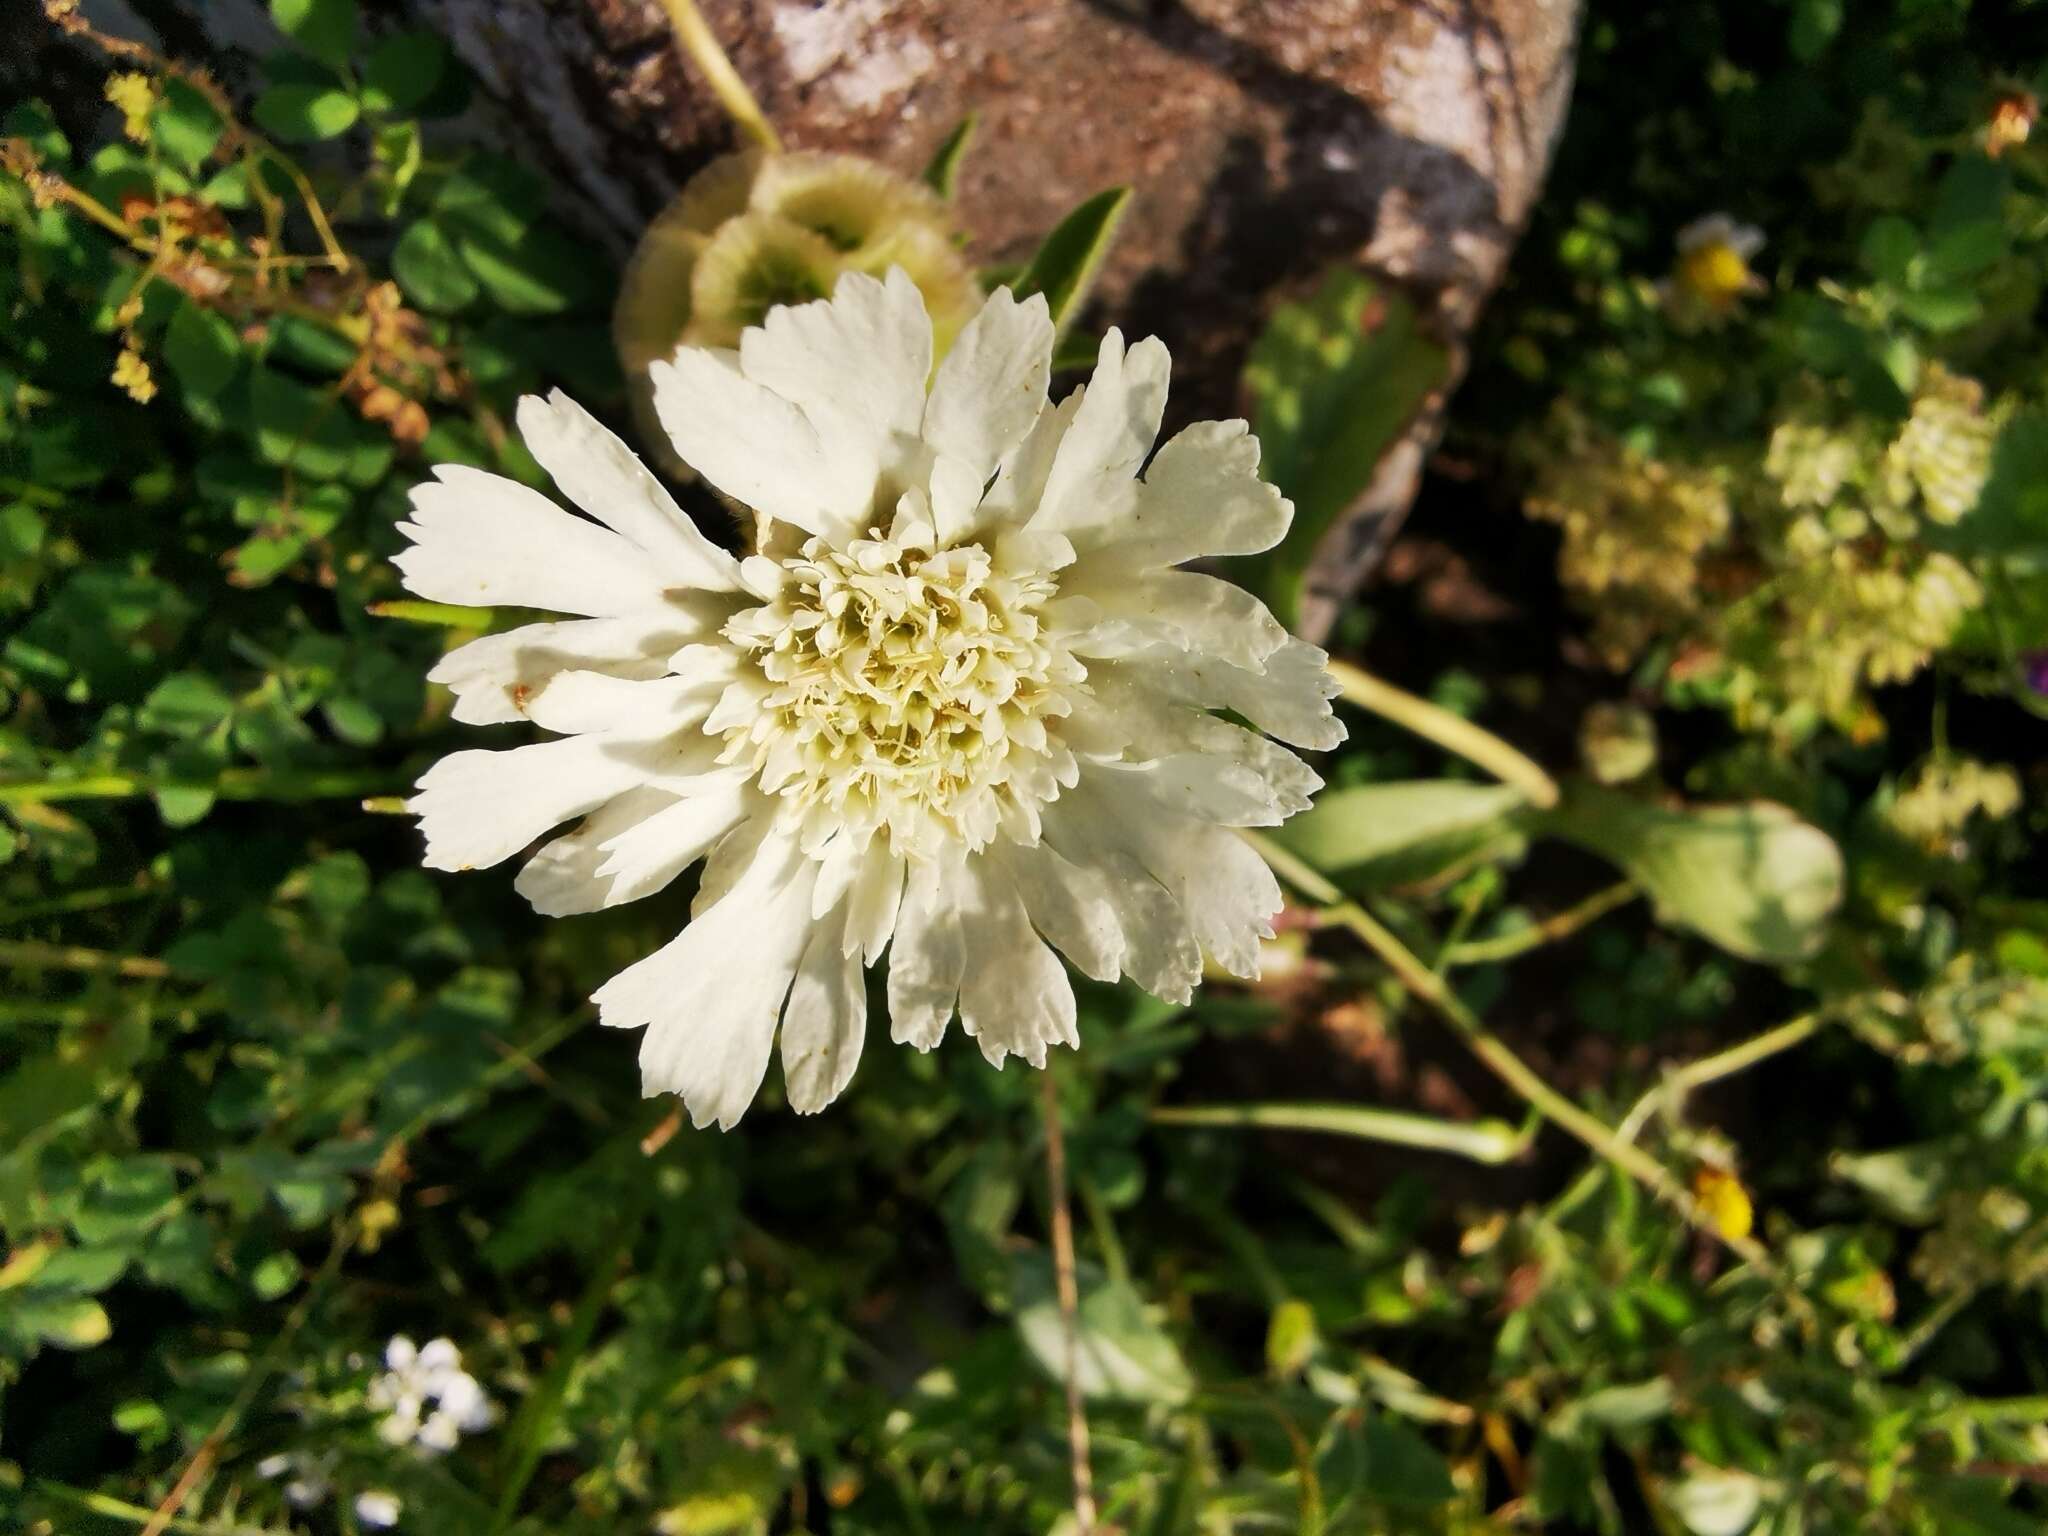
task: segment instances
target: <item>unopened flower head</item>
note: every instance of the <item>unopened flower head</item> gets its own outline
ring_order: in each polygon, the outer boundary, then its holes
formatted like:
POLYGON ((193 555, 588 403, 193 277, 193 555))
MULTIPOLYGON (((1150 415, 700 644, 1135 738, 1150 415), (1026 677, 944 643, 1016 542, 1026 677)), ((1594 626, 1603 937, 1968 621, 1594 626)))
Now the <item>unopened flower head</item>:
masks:
POLYGON ((960 248, 945 205, 932 190, 859 156, 807 151, 774 153, 752 150, 721 157, 700 171, 645 233, 624 274, 614 318, 614 338, 630 382, 642 433, 665 459, 666 445, 654 412, 650 368, 682 344, 730 348, 773 307, 826 298, 846 270, 879 276, 893 267, 902 269, 923 295, 940 355, 980 302, 980 290, 960 248))
POLYGON ((1677 236, 1676 287, 1684 297, 1716 316, 1732 311, 1742 297, 1762 286, 1749 264, 1766 243, 1761 229, 1739 223, 1723 212, 1704 216, 1683 228, 1677 236))
POLYGON ((1985 152, 1991 158, 1996 159, 2028 142, 2040 116, 2040 100, 2032 91, 2014 89, 2001 94, 1995 102, 1985 127, 1985 152))
POLYGON ((495 1409, 476 1380, 461 1368, 461 1355, 450 1339, 438 1338, 418 1348, 408 1336, 398 1335, 389 1342, 385 1355, 386 1370, 371 1381, 366 1397, 369 1407, 384 1414, 377 1429, 381 1438, 393 1445, 413 1444, 433 1454, 453 1449, 462 1435, 487 1428, 495 1419, 495 1409))
POLYGON ((597 992, 602 1023, 641 1030, 645 1089, 681 1093, 697 1124, 734 1124, 762 1083, 778 1032, 789 1102, 816 1112, 845 1088, 861 1052, 868 1004, 862 969, 887 955, 891 1038, 930 1050, 956 1015, 993 1064, 1077 1042, 1075 999, 1055 947, 1085 974, 1187 999, 1208 956, 1232 974, 1252 975, 1281 893, 1260 859, 1230 828, 1275 824, 1306 806, 1319 778, 1264 734, 1317 750, 1341 740, 1321 651, 1291 638, 1254 598, 1181 562, 1267 549, 1285 533, 1292 507, 1257 475, 1258 447, 1242 422, 1200 422, 1152 452, 1168 389, 1166 348, 1107 335, 1091 383, 1054 407, 1047 397, 1053 331, 1043 299, 990 298, 934 372, 934 329, 916 284, 898 271, 841 277, 831 300, 774 310, 731 351, 684 349, 651 370, 661 419, 682 459, 752 515, 752 552, 738 559, 706 540, 623 444, 563 395, 521 402, 525 443, 593 523, 508 480, 453 466, 416 492, 400 566, 412 591, 442 602, 535 607, 584 616, 472 641, 436 667, 467 724, 531 720, 561 739, 509 750, 459 752, 427 772, 415 799, 433 868, 498 864, 556 825, 585 818, 530 858, 515 884, 545 914, 588 912, 650 895, 705 858, 689 926, 597 992))

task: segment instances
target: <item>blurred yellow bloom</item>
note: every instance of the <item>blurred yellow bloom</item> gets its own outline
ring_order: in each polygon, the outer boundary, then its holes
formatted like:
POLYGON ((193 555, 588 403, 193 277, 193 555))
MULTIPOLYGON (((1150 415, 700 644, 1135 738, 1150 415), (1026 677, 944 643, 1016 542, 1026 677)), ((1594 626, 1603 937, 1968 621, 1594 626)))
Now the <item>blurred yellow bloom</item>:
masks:
POLYGON ((156 100, 155 86, 144 74, 130 72, 113 75, 107 81, 104 89, 105 99, 123 114, 123 129, 128 138, 137 143, 147 143, 150 135, 149 117, 156 100))
POLYGON ((1756 227, 1738 223, 1726 214, 1718 213, 1705 216, 1682 229, 1677 238, 1678 256, 1674 276, 1679 291, 1717 316, 1730 313, 1743 296, 1762 287, 1749 262, 1763 248, 1764 236, 1756 227))
POLYGON ((1725 1239, 1740 1240, 1752 1232, 1754 1211, 1750 1196, 1737 1177, 1727 1170, 1703 1165, 1694 1175, 1694 1194, 1703 1215, 1714 1231, 1725 1239))
POLYGON ((148 403, 157 393, 149 366, 133 347, 127 347, 119 354, 110 380, 139 403, 148 403))

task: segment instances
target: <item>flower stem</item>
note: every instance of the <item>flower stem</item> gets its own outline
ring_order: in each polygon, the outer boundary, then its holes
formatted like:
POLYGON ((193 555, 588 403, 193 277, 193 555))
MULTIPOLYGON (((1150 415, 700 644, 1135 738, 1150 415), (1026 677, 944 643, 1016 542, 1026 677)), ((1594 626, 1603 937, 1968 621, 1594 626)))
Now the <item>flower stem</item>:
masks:
POLYGON ((0 806, 82 799, 126 799, 169 790, 200 790, 224 800, 294 802, 334 798, 361 798, 390 788, 393 775, 387 771, 314 770, 295 772, 253 768, 228 768, 211 780, 111 772, 64 779, 46 779, 0 783, 0 806))
POLYGON ((1730 1047, 1671 1070, 1658 1085, 1643 1096, 1616 1129, 1617 1136, 1632 1141, 1659 1105, 1678 1105, 1693 1089, 1742 1071, 1766 1059, 1804 1043, 1822 1028, 1828 1016, 1821 1011, 1802 1015, 1730 1047))
POLYGON ((1765 1248, 1750 1237, 1725 1234, 1703 1214, 1690 1192, 1661 1162, 1618 1136, 1613 1129, 1550 1086, 1477 1017, 1438 974, 1427 967, 1399 939, 1313 867, 1259 835, 1246 832, 1245 837, 1282 879, 1325 907, 1325 917, 1350 929, 1386 964, 1400 982, 1439 1013, 1480 1061, 1539 1113, 1619 1169, 1638 1180, 1692 1224, 1713 1235, 1764 1276, 1776 1279, 1779 1271, 1765 1248))
POLYGON ((1071 1212, 1068 1197, 1067 1172, 1056 1081, 1050 1066, 1039 1073, 1045 1134, 1051 1234, 1057 1298, 1065 1338, 1065 1397, 1077 1536, 1094 1536, 1096 1513, 1090 1462, 1089 1433, 1080 1381, 1079 1299, 1071 1212))
POLYGON ((1471 762, 1522 793, 1538 809, 1549 809, 1557 804, 1561 795, 1556 781, 1534 761, 1496 735, 1424 699, 1390 685, 1345 662, 1333 660, 1327 665, 1344 698, 1471 762))
POLYGON ((1601 917, 1635 899, 1641 893, 1632 881, 1622 881, 1593 894, 1583 901, 1536 924, 1495 938, 1451 944, 1444 952, 1443 963, 1450 967, 1505 961, 1570 936, 1601 917))
POLYGON ((714 35, 694 0, 662 0, 681 49, 695 63, 735 126, 758 146, 772 154, 781 152, 779 137, 714 35))
POLYGON ((28 940, 0 940, 0 964, 27 970, 65 970, 116 975, 132 978, 161 980, 170 978, 174 972, 164 961, 152 957, 116 954, 83 947, 45 943, 28 940))
POLYGON ((1530 1135, 1494 1118, 1465 1123, 1410 1113, 1338 1103, 1283 1102, 1196 1106, 1164 1106, 1153 1110, 1148 1117, 1153 1123, 1167 1125, 1238 1127, 1337 1134, 1459 1155, 1485 1164, 1504 1164, 1519 1156, 1529 1143, 1530 1135))

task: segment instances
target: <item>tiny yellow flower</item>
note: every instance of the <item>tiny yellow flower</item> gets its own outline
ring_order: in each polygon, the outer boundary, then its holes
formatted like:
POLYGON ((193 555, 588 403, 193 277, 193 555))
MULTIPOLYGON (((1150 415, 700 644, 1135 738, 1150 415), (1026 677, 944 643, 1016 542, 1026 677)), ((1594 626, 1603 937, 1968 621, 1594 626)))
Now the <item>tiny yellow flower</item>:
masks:
POLYGON ((1715 1232, 1725 1239, 1739 1240, 1749 1235, 1753 1227, 1753 1205, 1748 1193, 1738 1178, 1729 1171, 1708 1165, 1700 1167, 1695 1173, 1693 1183, 1695 1197, 1707 1222, 1715 1232))
POLYGON ((120 387, 139 403, 148 403, 157 392, 148 364, 132 346, 123 350, 117 359, 110 381, 120 387))
POLYGON ((1724 315, 1732 311, 1742 297, 1762 286, 1749 263, 1765 243, 1761 230, 1738 223, 1725 214, 1715 213, 1689 224, 1677 237, 1678 257, 1674 279, 1684 292, 1714 314, 1724 315))
POLYGON ((155 86, 145 74, 130 72, 110 76, 104 88, 105 99, 123 114, 126 137, 137 143, 147 143, 150 135, 150 115, 156 100, 155 86))

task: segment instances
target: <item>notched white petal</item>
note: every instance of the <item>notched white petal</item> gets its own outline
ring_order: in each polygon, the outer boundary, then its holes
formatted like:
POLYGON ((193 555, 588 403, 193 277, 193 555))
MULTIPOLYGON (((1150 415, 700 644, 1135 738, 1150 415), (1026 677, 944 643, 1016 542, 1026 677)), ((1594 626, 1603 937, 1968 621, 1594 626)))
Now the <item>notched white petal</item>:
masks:
POLYGON ((663 580, 671 585, 729 592, 738 587, 736 558, 707 539, 628 446, 564 393, 558 389, 545 398, 530 395, 519 400, 516 420, 526 445, 564 494, 590 514, 641 548, 658 567, 663 580))
POLYGON ((923 419, 923 439, 935 454, 957 460, 977 480, 985 483, 997 466, 1022 442, 1046 404, 1054 336, 1048 307, 1042 294, 1017 302, 1007 288, 999 288, 961 332, 935 375, 923 419))
POLYGON ((665 591, 664 580, 643 552, 618 534, 560 509, 541 494, 511 480, 465 466, 442 465, 411 493, 411 519, 398 527, 413 545, 392 558, 408 589, 426 599, 460 605, 530 607, 584 615, 627 615, 659 606, 665 591))

